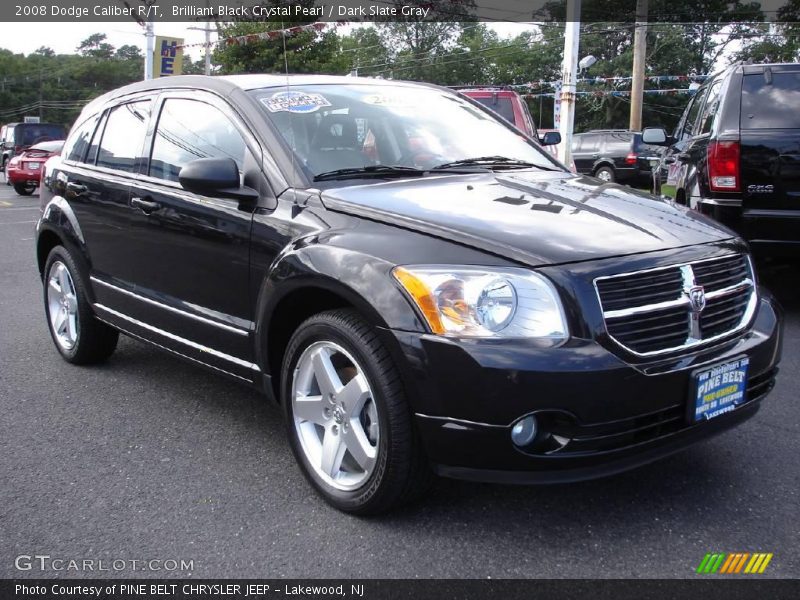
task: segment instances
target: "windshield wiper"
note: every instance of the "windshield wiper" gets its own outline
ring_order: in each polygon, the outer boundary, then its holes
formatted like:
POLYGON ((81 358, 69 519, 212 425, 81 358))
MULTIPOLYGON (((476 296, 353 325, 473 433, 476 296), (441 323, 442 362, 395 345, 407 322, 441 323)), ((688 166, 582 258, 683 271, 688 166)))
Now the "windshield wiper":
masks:
POLYGON ((532 167, 550 171, 557 171, 558 169, 551 167, 518 159, 515 159, 499 155, 468 158, 441 164, 431 169, 432 171, 450 169, 450 168, 462 166, 481 166, 495 168, 527 168, 532 167))
POLYGON ((325 172, 315 175, 314 181, 320 181, 350 178, 371 177, 414 176, 423 176, 426 171, 422 169, 397 165, 393 166, 385 165, 368 165, 363 167, 343 168, 325 172))

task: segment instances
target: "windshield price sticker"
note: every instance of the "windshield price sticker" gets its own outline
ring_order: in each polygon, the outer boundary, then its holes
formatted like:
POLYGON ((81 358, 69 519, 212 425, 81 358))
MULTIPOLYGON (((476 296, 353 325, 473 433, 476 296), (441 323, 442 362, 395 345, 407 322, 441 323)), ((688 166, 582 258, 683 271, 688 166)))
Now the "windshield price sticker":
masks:
POLYGON ((261 98, 261 101, 270 112, 288 112, 301 114, 312 113, 316 111, 321 107, 332 106, 322 94, 294 91, 283 91, 274 94, 267 98, 261 98))

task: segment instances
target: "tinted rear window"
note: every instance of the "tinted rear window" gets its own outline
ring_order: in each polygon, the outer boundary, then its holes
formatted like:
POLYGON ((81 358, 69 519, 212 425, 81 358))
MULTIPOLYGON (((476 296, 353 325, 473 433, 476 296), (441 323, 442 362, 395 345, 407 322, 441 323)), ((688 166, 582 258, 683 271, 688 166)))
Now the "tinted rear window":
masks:
POLYGON ((800 72, 783 73, 772 73, 771 84, 763 74, 745 75, 742 88, 741 129, 787 128, 800 128, 800 72))
POLYGON ((513 124, 515 124, 515 120, 513 110, 513 106, 510 98, 480 97, 482 98, 472 98, 501 115, 504 119, 513 124))
POLYGON ((38 124, 22 124, 16 126, 16 144, 25 146, 32 145, 42 141, 61 140, 65 139, 65 131, 63 127, 58 125, 38 124))

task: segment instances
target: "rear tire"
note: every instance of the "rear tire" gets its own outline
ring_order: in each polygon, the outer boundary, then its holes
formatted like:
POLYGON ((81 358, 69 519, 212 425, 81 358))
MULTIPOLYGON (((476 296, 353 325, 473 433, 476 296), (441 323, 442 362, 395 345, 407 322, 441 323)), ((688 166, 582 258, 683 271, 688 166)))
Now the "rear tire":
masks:
POLYGON ((595 171, 594 176, 602 181, 611 183, 616 181, 616 177, 613 168, 606 166, 602 166, 595 171))
POLYGON ((378 514, 415 499, 426 491, 433 477, 412 422, 412 417, 399 374, 390 355, 370 325, 355 310, 341 309, 319 313, 302 323, 291 338, 284 356, 281 375, 281 394, 291 448, 306 478, 326 501, 339 510, 358 515, 378 514))
POLYGON ((17 194, 24 196, 28 196, 33 194, 37 187, 33 185, 17 184, 12 184, 17 194))
POLYGON ((74 364, 95 364, 105 361, 115 350, 119 335, 118 331, 96 319, 91 308, 88 291, 88 272, 81 258, 63 246, 55 246, 49 254, 44 269, 43 289, 45 310, 49 330, 56 348, 65 360, 74 364))

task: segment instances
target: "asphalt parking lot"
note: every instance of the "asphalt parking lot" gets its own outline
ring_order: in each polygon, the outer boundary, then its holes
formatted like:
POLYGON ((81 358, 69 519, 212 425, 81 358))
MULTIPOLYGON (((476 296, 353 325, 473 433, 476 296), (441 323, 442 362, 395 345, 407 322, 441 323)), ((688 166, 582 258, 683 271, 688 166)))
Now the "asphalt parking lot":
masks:
POLYGON ((0 182, 0 577, 92 576, 72 571, 18 571, 15 557, 40 554, 62 559, 194 561, 191 571, 107 572, 94 575, 224 577, 384 577, 421 578, 696 577, 694 570, 707 552, 774 552, 767 574, 773 577, 800 577, 800 403, 800 267, 772 266, 762 269, 762 282, 774 290, 787 310, 784 356, 777 385, 755 418, 734 430, 653 465, 607 479, 577 484, 540 487, 485 485, 440 480, 426 501, 383 518, 359 519, 336 512, 313 494, 291 458, 280 415, 255 393, 125 337, 113 358, 100 368, 72 367, 58 357, 46 329, 34 256, 34 222, 38 214, 38 197, 22 198, 0 182))

